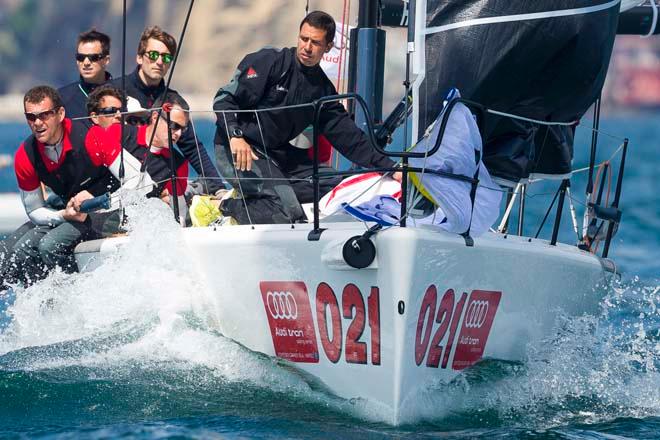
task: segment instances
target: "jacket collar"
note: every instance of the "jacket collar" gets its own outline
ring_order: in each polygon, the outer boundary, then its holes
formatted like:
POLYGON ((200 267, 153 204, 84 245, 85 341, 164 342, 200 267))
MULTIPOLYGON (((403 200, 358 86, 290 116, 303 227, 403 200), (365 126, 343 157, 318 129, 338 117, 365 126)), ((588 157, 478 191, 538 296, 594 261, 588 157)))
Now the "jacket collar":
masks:
POLYGON ((62 123, 63 132, 62 145, 62 152, 57 163, 52 162, 45 154, 45 145, 37 140, 37 150, 48 172, 52 172, 61 166, 65 159, 68 152, 72 150, 72 146, 70 138, 70 134, 72 129, 72 122, 69 118, 65 118, 62 123))
MULTIPOLYGON (((82 90, 88 95, 96 88, 103 84, 93 84, 88 82, 84 80, 82 76, 80 76, 79 79, 79 85, 82 90)), ((112 79, 112 75, 108 72, 106 70, 105 75, 105 81, 106 83, 112 79)))
POLYGON ((134 87, 144 94, 155 99, 165 88, 165 83, 162 79, 159 84, 155 86, 149 86, 145 84, 142 80, 139 75, 139 66, 137 66, 133 72, 129 76, 134 87))

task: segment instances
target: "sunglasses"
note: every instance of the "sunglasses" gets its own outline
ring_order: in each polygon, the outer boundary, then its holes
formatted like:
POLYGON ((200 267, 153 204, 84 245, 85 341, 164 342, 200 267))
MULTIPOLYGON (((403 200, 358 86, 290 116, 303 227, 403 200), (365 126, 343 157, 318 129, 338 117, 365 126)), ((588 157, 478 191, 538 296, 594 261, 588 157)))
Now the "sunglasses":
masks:
POLYGON ((92 62, 97 62, 101 60, 107 56, 108 55, 104 53, 90 54, 76 53, 75 57, 78 62, 83 62, 87 58, 92 62))
POLYGON ((115 115, 118 111, 122 110, 120 108, 116 107, 106 107, 104 108, 98 109, 97 114, 102 115, 115 115))
POLYGON ((148 121, 148 117, 143 117, 132 115, 128 115, 125 120, 127 124, 135 126, 142 126, 147 125, 148 121))
POLYGON ((186 131, 187 127, 179 124, 173 121, 170 121, 169 126, 170 131, 175 132, 178 130, 180 130, 183 132, 182 133, 186 131))
POLYGON ((42 112, 36 113, 30 113, 26 112, 24 113, 26 118, 28 122, 34 122, 38 119, 45 122, 45 120, 51 117, 56 113, 59 108, 58 106, 57 108, 53 108, 42 112))
POLYGON ((167 64, 171 63, 173 59, 173 55, 169 53, 161 53, 155 50, 150 50, 152 51, 148 51, 144 54, 152 61, 157 61, 159 57, 161 57, 163 62, 163 63, 167 64))

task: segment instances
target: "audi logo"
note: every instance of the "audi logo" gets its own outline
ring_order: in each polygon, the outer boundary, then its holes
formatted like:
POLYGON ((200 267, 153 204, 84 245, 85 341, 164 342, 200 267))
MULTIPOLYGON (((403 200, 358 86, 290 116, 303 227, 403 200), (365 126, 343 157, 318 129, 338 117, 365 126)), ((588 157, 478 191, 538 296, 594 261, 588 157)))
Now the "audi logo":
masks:
POLYGON ((464 320, 464 326, 467 328, 481 328, 484 323, 485 322, 489 306, 489 302, 484 300, 477 300, 471 302, 466 313, 464 320))
POLYGON ((287 291, 277 291, 273 292, 268 290, 267 295, 267 305, 270 315, 275 319, 295 320, 298 316, 298 307, 295 298, 291 292, 287 291))

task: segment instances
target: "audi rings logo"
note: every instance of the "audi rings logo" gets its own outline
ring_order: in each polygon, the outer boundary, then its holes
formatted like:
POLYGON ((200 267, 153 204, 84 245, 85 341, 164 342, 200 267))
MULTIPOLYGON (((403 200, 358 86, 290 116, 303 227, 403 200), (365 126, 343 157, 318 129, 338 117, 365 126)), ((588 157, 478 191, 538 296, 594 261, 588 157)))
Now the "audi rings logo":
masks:
POLYGON ((464 320, 464 326, 467 328, 481 328, 486 320, 486 318, 489 306, 489 302, 484 300, 476 300, 471 302, 466 313, 464 320))
POLYGON ((288 291, 267 291, 267 304, 270 315, 275 319, 296 320, 298 316, 298 306, 292 293, 288 291))

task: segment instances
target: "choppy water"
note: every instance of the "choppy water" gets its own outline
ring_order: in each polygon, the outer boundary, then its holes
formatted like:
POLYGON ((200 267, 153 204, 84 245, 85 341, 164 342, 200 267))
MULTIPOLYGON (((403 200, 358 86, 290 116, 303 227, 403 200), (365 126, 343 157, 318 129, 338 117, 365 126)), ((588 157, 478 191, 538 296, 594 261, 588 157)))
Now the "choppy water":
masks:
MULTIPOLYGON (((630 137, 631 146, 623 196, 624 220, 611 254, 625 273, 622 281, 612 286, 599 315, 560 320, 555 331, 540 345, 529 347, 525 364, 485 361, 450 386, 420 395, 420 407, 403 426, 394 428, 382 422, 386 416, 366 403, 345 401, 325 395, 274 360, 249 351, 212 330, 213 318, 204 286, 190 275, 192 269, 178 246, 169 213, 156 204, 137 207, 132 243, 111 263, 90 274, 65 275, 57 273, 38 285, 0 298, 0 438, 25 435, 52 438, 215 438, 259 437, 276 438, 528 438, 567 439, 660 438, 660 222, 660 201, 654 172, 659 161, 660 127, 655 116, 605 119, 602 126, 605 131, 630 137), (153 240, 153 230, 159 230, 159 240, 153 240)), ((24 134, 21 126, 6 126, 0 142, 0 153, 13 150, 15 142, 5 140, 12 132, 19 141, 24 134)), ((588 141, 583 131, 579 139, 576 168, 586 163, 588 141)), ((533 233, 544 207, 531 205, 526 233, 533 233)), ((603 158, 618 145, 617 139, 603 139, 603 158)), ((530 201, 543 198, 552 190, 539 185, 530 201)), ((561 235, 567 242, 573 239, 567 215, 561 235)), ((573 192, 579 200, 584 184, 576 181, 573 192)), ((13 188, 8 176, 0 185, 13 188)))

